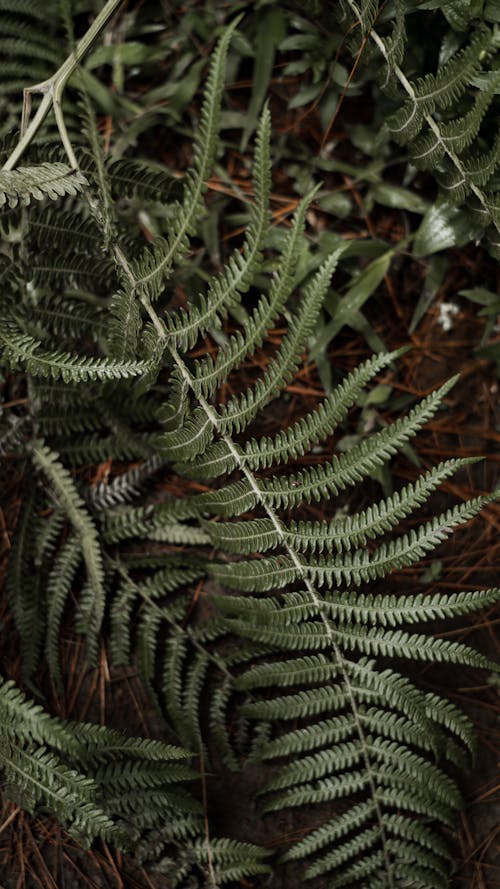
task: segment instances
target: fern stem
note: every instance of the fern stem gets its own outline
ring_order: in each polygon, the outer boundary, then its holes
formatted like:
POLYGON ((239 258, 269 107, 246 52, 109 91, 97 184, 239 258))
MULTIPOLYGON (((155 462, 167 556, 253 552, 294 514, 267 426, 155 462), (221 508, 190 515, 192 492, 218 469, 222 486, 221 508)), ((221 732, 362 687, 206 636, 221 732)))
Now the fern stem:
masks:
POLYGON ((48 79, 25 89, 24 92, 22 137, 2 168, 5 171, 13 170, 21 157, 32 141, 53 105, 57 124, 61 139, 72 168, 78 170, 78 164, 68 136, 61 109, 62 94, 69 79, 122 2, 122 0, 107 0, 106 4, 76 46, 74 51, 70 54, 55 73, 48 79), (31 96, 33 92, 43 93, 43 98, 35 116, 27 127, 31 102, 31 96))

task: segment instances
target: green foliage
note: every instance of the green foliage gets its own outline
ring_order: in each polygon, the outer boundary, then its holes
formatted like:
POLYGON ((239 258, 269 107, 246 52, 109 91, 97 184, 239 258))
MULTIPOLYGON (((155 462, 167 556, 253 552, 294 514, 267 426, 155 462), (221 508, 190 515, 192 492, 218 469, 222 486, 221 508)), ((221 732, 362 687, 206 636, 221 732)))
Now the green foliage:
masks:
MULTIPOLYGON (((19 450, 31 467, 9 569, 9 599, 23 645, 25 672, 33 681, 42 655, 53 677, 62 684, 61 630, 72 618, 71 599, 77 600, 76 630, 85 636, 89 658, 95 662, 100 638, 107 637, 114 664, 135 664, 176 745, 123 737, 106 729, 57 721, 8 682, 0 685, 0 761, 11 794, 31 810, 42 804, 87 843, 99 836, 133 847, 141 859, 164 870, 173 886, 229 884, 270 871, 267 852, 233 838, 216 837, 191 782, 221 763, 233 771, 258 762, 267 778, 255 800, 262 814, 315 806, 315 829, 282 851, 281 862, 302 861, 304 878, 326 878, 331 886, 446 886, 453 859, 442 830, 454 826, 462 802, 454 775, 467 766, 474 749, 473 728, 458 708, 407 679, 404 669, 415 660, 493 668, 488 659, 467 645, 425 632, 425 623, 464 615, 498 601, 498 589, 435 594, 381 591, 376 582, 421 560, 494 498, 485 496, 433 514, 428 500, 441 483, 472 461, 448 460, 384 499, 345 515, 335 513, 337 499, 386 465, 446 403, 454 378, 342 454, 334 453, 333 433, 359 403, 370 383, 399 356, 382 351, 349 374, 310 412, 288 428, 262 436, 259 422, 272 416, 303 358, 348 246, 338 237, 297 291, 297 275, 310 194, 299 203, 289 229, 273 250, 269 247, 270 113, 264 106, 257 127, 254 156, 254 195, 244 242, 179 310, 170 305, 176 275, 184 268, 205 207, 206 182, 216 159, 226 59, 239 18, 224 31, 212 56, 191 165, 173 202, 168 178, 127 160, 105 162, 95 124, 88 77, 83 115, 91 148, 86 185, 80 196, 67 191, 61 216, 48 209, 12 210, 19 235, 6 240, 4 321, 0 339, 5 366, 19 368, 28 383, 27 438, 19 450), (287 329, 258 379, 223 400, 220 392, 264 343, 278 318, 287 329), (146 206, 153 196, 168 224, 151 245, 144 246, 131 202, 146 206), (142 489, 165 466, 185 482, 202 480, 206 489, 181 496, 154 487, 145 500, 142 489), (108 485, 85 486, 82 464, 110 459, 134 462, 108 485), (242 319, 239 329, 213 355, 190 352, 210 335, 216 344, 228 315, 242 319), (190 621, 201 585, 210 582, 210 606, 190 621), (307 468, 293 469, 293 460, 313 453, 323 455, 307 468), (252 286, 261 291, 249 314, 244 298, 252 286), (309 521, 303 512, 318 503, 325 518, 309 521), (413 521, 411 532, 397 531, 407 517, 413 521), (49 241, 55 251, 40 258, 49 241)), ((399 118, 405 141, 428 138, 431 116, 462 96, 490 43, 481 33, 438 75, 417 80, 399 118)), ((419 150, 440 163, 456 141, 463 153, 475 138, 492 91, 439 132, 445 149, 421 140, 419 150)), ((335 332, 354 316, 385 273, 392 254, 385 252, 340 307, 335 332)), ((405 28, 399 3, 392 32, 382 45, 393 78, 399 79, 405 28)), ((369 40, 379 11, 377 3, 350 4, 369 40)))
POLYGON ((59 163, 47 164, 30 167, 22 167, 16 170, 0 172, 0 207, 7 203, 10 208, 14 208, 19 204, 27 206, 32 198, 39 200, 48 197, 54 200, 67 194, 74 195, 87 184, 87 180, 79 171, 71 170, 67 165, 59 163))
POLYGON ((498 42, 496 37, 495 12, 476 4, 404 4, 395 1, 383 14, 379 4, 369 4, 368 16, 363 4, 359 5, 353 0, 345 0, 347 15, 352 21, 361 25, 376 57, 381 58, 386 68, 381 84, 383 91, 387 92, 395 109, 386 122, 391 138, 407 148, 412 163, 420 169, 431 171, 439 185, 444 212, 452 217, 457 206, 464 207, 468 239, 484 233, 493 255, 498 256, 498 233, 500 222, 496 205, 496 179, 500 157, 496 126, 498 103, 498 42), (423 46, 412 56, 413 41, 423 32, 437 35, 431 41, 431 50, 434 54, 434 68, 423 56, 423 46), (447 20, 448 27, 443 29, 443 19, 447 20))
MULTIPOLYGON (((0 768, 4 778, 4 794, 30 812, 41 805, 49 809, 82 844, 89 845, 96 836, 128 848, 137 829, 120 799, 121 792, 153 786, 162 790, 164 810, 171 808, 182 810, 182 801, 171 789, 172 785, 189 780, 197 774, 182 762, 190 755, 185 750, 158 742, 126 737, 117 732, 90 724, 62 721, 51 716, 38 704, 33 703, 10 681, 0 680, 0 710, 1 718, 0 768)), ((147 801, 136 792, 137 817, 148 811, 147 801)), ((196 812, 196 803, 186 798, 184 809, 196 812)))

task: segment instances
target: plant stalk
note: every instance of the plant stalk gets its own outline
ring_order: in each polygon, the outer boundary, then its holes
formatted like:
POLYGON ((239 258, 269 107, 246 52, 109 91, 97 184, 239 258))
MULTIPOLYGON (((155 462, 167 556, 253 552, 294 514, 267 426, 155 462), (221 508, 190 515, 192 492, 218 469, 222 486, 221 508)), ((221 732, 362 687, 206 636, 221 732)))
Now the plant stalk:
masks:
POLYGON ((57 124, 65 150, 72 168, 78 170, 78 163, 71 144, 63 118, 61 107, 63 91, 69 79, 79 64, 103 30, 123 0, 107 0, 106 4, 76 46, 74 50, 51 77, 44 81, 27 88, 24 91, 21 137, 17 145, 2 168, 5 171, 13 170, 21 157, 32 141, 46 117, 52 105, 53 106, 57 124), (32 121, 28 124, 31 107, 31 95, 36 92, 43 94, 42 101, 32 121))

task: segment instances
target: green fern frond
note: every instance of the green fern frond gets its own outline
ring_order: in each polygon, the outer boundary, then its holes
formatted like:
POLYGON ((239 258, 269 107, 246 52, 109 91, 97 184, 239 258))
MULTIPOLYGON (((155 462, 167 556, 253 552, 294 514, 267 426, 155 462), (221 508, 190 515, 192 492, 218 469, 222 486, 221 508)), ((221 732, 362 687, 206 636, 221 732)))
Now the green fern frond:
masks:
POLYGON ((100 510, 105 510, 124 505, 136 500, 148 481, 165 465, 160 457, 156 456, 139 464, 116 476, 109 484, 99 483, 89 491, 89 497, 92 505, 100 510))
POLYGON ((55 380, 61 379, 65 382, 83 382, 91 380, 112 380, 125 379, 144 374, 148 369, 148 363, 144 361, 128 361, 120 362, 105 358, 87 357, 60 350, 51 351, 43 348, 40 341, 23 332, 14 319, 3 317, 0 332, 0 345, 4 360, 14 367, 20 364, 30 374, 55 380))
POLYGON ((463 117, 454 119, 448 123, 441 123, 438 134, 433 131, 420 137, 414 141, 411 151, 412 160, 419 169, 431 169, 436 166, 446 153, 454 152, 460 154, 471 146, 478 133, 485 114, 494 97, 496 82, 492 81, 489 88, 478 93, 473 106, 463 117))
POLYGON ((205 842, 199 841, 194 845, 193 850, 196 861, 206 867, 207 857, 209 853, 213 864, 215 878, 219 884, 224 884, 263 874, 271 874, 271 868, 264 861, 269 855, 269 851, 249 843, 223 838, 210 841, 209 851, 205 842))
POLYGON ((37 288, 49 288, 65 290, 68 286, 74 290, 97 289, 102 293, 115 286, 115 270, 108 258, 97 258, 90 266, 86 254, 57 252, 46 249, 39 253, 33 263, 33 281, 37 288))
POLYGON ((271 361, 269 367, 264 376, 255 386, 240 396, 235 397, 219 410, 220 418, 217 425, 218 431, 222 434, 229 434, 243 431, 265 405, 272 400, 291 378, 298 365, 301 354, 313 329, 330 282, 339 260, 347 245, 344 244, 335 249, 319 270, 311 283, 305 290, 298 312, 291 322, 276 356, 271 361))
POLYGON ((94 341, 98 342, 103 340, 107 330, 107 325, 104 319, 102 308, 98 305, 92 305, 79 298, 65 298, 51 292, 50 300, 41 300, 38 308, 37 327, 44 331, 44 340, 48 333, 58 338, 75 339, 82 335, 83 331, 87 331, 94 341))
POLYGON ((481 66, 481 54, 486 49, 491 38, 489 32, 479 32, 471 41, 468 46, 456 53, 439 71, 436 75, 428 74, 411 83, 412 95, 405 101, 400 110, 387 121, 391 136, 399 142, 406 144, 417 136, 423 126, 425 113, 432 114, 436 108, 445 109, 458 100, 464 93, 473 76, 478 72, 481 66))
POLYGON ((471 461, 467 460, 447 461, 419 478, 415 484, 409 485, 387 499, 351 516, 342 516, 331 521, 297 522, 291 521, 289 525, 282 523, 278 531, 271 519, 259 519, 236 523, 205 523, 204 526, 213 543, 226 551, 244 555, 256 552, 263 552, 286 543, 298 552, 328 552, 350 550, 375 538, 397 526, 400 521, 426 502, 431 492, 436 489, 443 480, 471 461))
POLYGON ((219 275, 211 279, 207 296, 199 298, 200 306, 194 306, 187 311, 170 314, 167 319, 167 328, 177 348, 186 350, 192 347, 200 336, 211 326, 219 326, 230 310, 240 300, 240 295, 247 290, 261 266, 262 251, 269 227, 270 161, 270 115, 267 107, 263 113, 257 133, 254 167, 255 197, 255 204, 252 208, 249 225, 241 251, 237 251, 230 257, 219 275))
MULTIPOLYGON (((370 591, 369 583, 413 565, 493 499, 482 496, 398 532, 399 523, 423 507, 442 482, 474 461, 449 460, 415 478, 399 491, 349 515, 334 514, 332 499, 386 466, 442 405, 453 379, 398 418, 344 452, 331 454, 325 443, 361 398, 368 383, 400 354, 378 354, 350 374, 314 411, 276 434, 251 438, 246 429, 285 389, 300 363, 346 243, 335 236, 326 262, 321 238, 307 260, 317 270, 290 310, 297 277, 304 273, 303 228, 311 194, 300 202, 268 283, 262 282, 273 262, 262 261, 268 230, 270 116, 266 107, 257 132, 254 169, 255 197, 243 245, 216 275, 206 276, 206 291, 180 312, 151 304, 172 291, 171 272, 187 255, 204 209, 203 193, 215 159, 226 53, 238 20, 222 36, 210 67, 192 165, 183 181, 181 202, 172 202, 172 177, 125 159, 104 161, 91 103, 85 98, 84 117, 92 151, 81 150, 82 166, 92 184, 83 199, 72 193, 61 214, 30 209, 27 230, 13 233, 8 246, 16 262, 1 260, 9 300, 0 339, 6 363, 20 365, 28 378, 31 457, 46 481, 27 501, 13 549, 9 587, 14 616, 26 647, 33 640, 33 654, 24 659, 33 675, 43 647, 51 675, 60 679, 60 632, 66 603, 75 584, 79 606, 76 622, 94 659, 109 610, 111 660, 133 665, 180 747, 121 736, 101 727, 58 722, 10 686, 0 686, 0 757, 8 783, 26 806, 47 805, 79 836, 124 841, 122 828, 144 853, 155 851, 173 887, 210 880, 225 885, 270 872, 264 850, 212 835, 205 808, 185 787, 199 774, 188 759, 201 757, 203 769, 264 764, 269 778, 260 795, 264 812, 320 804, 316 828, 285 851, 281 861, 304 861, 304 876, 340 886, 393 889, 400 885, 444 886, 452 861, 439 829, 453 826, 462 800, 451 769, 465 770, 474 749, 473 726, 453 704, 423 690, 384 664, 390 659, 494 668, 488 659, 462 642, 426 633, 418 624, 449 620, 497 602, 499 590, 413 594, 370 591), (220 406, 219 389, 262 344, 279 315, 286 319, 287 331, 262 377, 220 406), (186 354, 201 336, 218 328, 253 283, 263 291, 250 317, 216 354, 194 359, 186 354), (105 462, 113 480, 84 490, 85 472, 75 481, 63 461, 105 462), (146 204, 166 236, 144 250, 134 217, 146 204), (320 445, 325 457, 306 469, 279 468, 320 445), (92 336, 105 357, 75 355, 65 340, 87 341, 92 336), (324 520, 305 521, 298 508, 325 499, 330 502, 324 520), (45 524, 43 486, 58 504, 45 524), (118 461, 146 460, 123 471, 118 461), (206 483, 224 475, 218 489, 206 483), (63 383, 50 386, 35 377, 63 383)), ((500 218, 494 179, 498 150, 478 152, 480 128, 493 94, 493 77, 468 113, 467 95, 491 45, 490 30, 476 34, 437 74, 409 81, 403 73, 405 12, 399 0, 385 9, 371 0, 356 7, 361 39, 375 42, 386 59, 387 89, 405 87, 408 101, 392 121, 397 137, 434 166, 456 195, 468 194, 488 226, 500 218), (378 18, 385 38, 372 31, 378 18)), ((42 67, 58 49, 57 38, 32 42, 42 67)), ((20 53, 20 38, 7 26, 2 44, 20 53)), ((179 272, 187 291, 193 276, 179 272)), ((0 13, 13 1, 0 0, 0 13)))
POLYGON ((58 647, 60 630, 64 609, 72 589, 75 578, 82 556, 82 546, 78 536, 74 535, 69 537, 60 549, 56 557, 47 582, 47 628, 45 640, 45 653, 49 669, 60 688, 62 681, 58 647))
POLYGON ((41 803, 45 804, 80 842, 89 845, 94 836, 100 836, 109 841, 122 844, 126 842, 123 831, 116 826, 110 817, 93 802, 97 794, 96 786, 92 780, 63 765, 58 757, 40 747, 35 750, 25 749, 14 745, 4 735, 0 749, 0 767, 4 775, 4 791, 7 797, 12 799, 29 811, 33 811, 36 805, 41 803))
POLYGON ((167 241, 157 241, 152 250, 145 253, 132 265, 135 292, 146 295, 151 301, 160 295, 167 277, 173 265, 186 251, 189 236, 196 231, 199 215, 204 209, 203 196, 215 157, 218 143, 219 119, 221 101, 224 84, 225 62, 230 41, 239 21, 238 17, 224 32, 212 57, 205 90, 205 97, 193 147, 193 163, 185 178, 183 201, 167 241))
MULTIPOLYGON (((66 512, 79 540, 92 594, 92 601, 88 612, 85 631, 91 659, 96 659, 97 639, 103 617, 106 598, 104 571, 98 533, 70 474, 59 462, 58 455, 54 453, 42 442, 36 442, 32 448, 34 464, 47 476, 56 499, 66 512)), ((57 604, 58 613, 61 606, 60 600, 57 604)))
MULTIPOLYGON (((153 787, 162 788, 158 793, 158 802, 164 810, 175 810, 177 800, 183 809, 189 808, 189 797, 178 798, 170 792, 170 785, 192 779, 195 775, 191 768, 178 762, 191 756, 186 750, 159 741, 130 737, 98 725, 63 721, 51 716, 38 704, 34 704, 10 681, 0 680, 0 713, 2 717, 0 764, 4 777, 4 793, 31 811, 40 804, 48 807, 77 839, 87 845, 97 836, 123 846, 128 844, 126 825, 119 822, 124 806, 114 805, 114 792, 143 791, 153 787), (88 766, 92 766, 92 779, 87 774, 88 766), (119 757, 127 757, 123 763, 119 757)), ((198 804, 193 800, 190 807, 195 810, 198 804)), ((140 795, 136 798, 141 811, 140 795)))
MULTIPOLYGON (((378 355, 366 362, 350 374, 346 379, 315 411, 310 413, 273 437, 266 436, 259 439, 250 439, 240 451, 240 461, 254 471, 303 455, 315 445, 331 434, 357 400, 368 381, 384 367, 396 358, 399 352, 378 355)), ((227 444, 219 441, 210 446, 190 464, 184 463, 175 465, 178 471, 192 478, 212 478, 231 471, 238 464, 227 444)))
POLYGON ((32 569, 33 543, 38 531, 33 491, 29 491, 19 515, 16 538, 13 544, 7 577, 6 588, 9 601, 21 639, 23 652, 25 656, 24 672, 27 677, 32 674, 38 662, 42 641, 43 626, 42 615, 42 599, 39 582, 32 569))
POLYGON ((32 199, 41 200, 47 197, 54 200, 66 195, 75 195, 89 184, 86 179, 79 171, 73 170, 65 164, 59 163, 45 163, 37 166, 27 167, 22 167, 16 170, 0 172, 0 207, 7 204, 11 208, 18 206, 27 206, 32 199))
MULTIPOLYGON (((320 464, 316 467, 286 476, 259 480, 258 487, 262 501, 272 507, 291 508, 303 502, 317 501, 332 494, 337 495, 348 486, 356 484, 384 463, 410 440, 413 436, 438 410, 443 398, 456 382, 456 376, 424 399, 404 418, 399 419, 391 425, 376 433, 340 457, 334 456, 331 463, 320 464)), ((194 514, 210 513, 224 517, 239 515, 254 508, 259 500, 259 496, 247 480, 242 480, 216 490, 191 497, 190 506, 194 514)))
POLYGON ((294 214, 291 226, 267 297, 262 295, 250 319, 244 322, 243 332, 235 334, 230 340, 226 348, 219 351, 215 360, 210 356, 195 362, 193 370, 194 380, 194 392, 207 398, 211 397, 220 385, 229 375, 231 371, 243 361, 246 356, 261 346, 269 329, 283 308, 293 289, 294 278, 298 257, 298 249, 302 235, 307 211, 315 192, 313 192, 301 200, 294 214))
POLYGON ((467 155, 463 157, 460 171, 449 162, 443 165, 443 171, 438 171, 436 175, 445 199, 453 203, 458 203, 462 202, 473 186, 486 186, 493 177, 500 161, 500 135, 495 140, 490 150, 478 155, 467 155))
POLYGON ((179 191, 181 187, 179 180, 170 175, 163 166, 144 160, 132 158, 116 158, 110 157, 107 168, 111 189, 121 199, 131 200, 136 199, 145 200, 153 202, 171 200, 175 195, 179 196, 179 191))

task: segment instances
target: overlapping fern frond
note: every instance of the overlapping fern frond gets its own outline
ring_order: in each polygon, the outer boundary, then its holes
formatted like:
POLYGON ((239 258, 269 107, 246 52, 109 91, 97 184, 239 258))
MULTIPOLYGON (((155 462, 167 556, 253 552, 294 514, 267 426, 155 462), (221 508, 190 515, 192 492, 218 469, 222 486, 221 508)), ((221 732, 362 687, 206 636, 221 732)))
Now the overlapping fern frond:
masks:
MULTIPOLYGON (((42 799, 30 786, 41 779, 54 796, 52 810, 89 836, 113 836, 114 824, 128 824, 142 856, 153 856, 176 886, 207 878, 226 885, 270 870, 266 853, 250 844, 207 834, 201 806, 185 789, 194 773, 181 761, 187 751, 216 768, 221 760, 233 771, 257 761, 270 776, 259 794, 262 813, 316 805, 318 828, 282 852, 282 862, 304 860, 304 876, 350 887, 446 887, 452 858, 442 828, 453 826, 461 801, 452 768, 465 766, 475 745, 470 724, 457 708, 406 679, 403 663, 416 660, 491 668, 488 659, 465 644, 424 633, 426 622, 463 615, 499 600, 498 589, 440 595, 381 592, 370 585, 432 553, 455 528, 472 519, 492 498, 482 497, 418 521, 409 533, 397 533, 401 520, 417 514, 440 484, 469 462, 449 459, 388 497, 350 515, 335 515, 336 498, 388 463, 445 404, 453 379, 414 405, 409 412, 340 455, 333 452, 332 435, 372 381, 398 358, 398 353, 377 355, 356 369, 315 409, 289 428, 262 436, 258 420, 272 413, 301 361, 345 246, 341 241, 295 298, 296 260, 310 197, 300 202, 275 263, 275 271, 256 307, 216 356, 191 357, 191 346, 221 325, 256 278, 263 282, 270 180, 268 109, 263 112, 256 139, 254 204, 244 244, 185 310, 169 309, 169 276, 185 258, 203 208, 205 184, 215 157, 226 54, 236 23, 225 32, 213 56, 190 169, 167 237, 139 251, 120 239, 120 202, 91 193, 89 203, 66 206, 68 231, 84 237, 90 268, 105 243, 108 277, 95 283, 68 257, 77 250, 61 231, 57 249, 62 262, 55 301, 46 298, 50 282, 43 272, 26 288, 26 266, 12 247, 12 281, 1 345, 7 362, 20 366, 29 380, 31 440, 25 450, 35 472, 12 553, 9 592, 31 677, 43 652, 52 674, 60 681, 61 627, 68 616, 71 593, 80 601, 76 627, 85 634, 91 657, 109 617, 111 654, 115 664, 134 663, 182 750, 126 740, 97 728, 62 726, 32 707, 9 686, 1 686, 0 703, 14 714, 0 741, 3 768, 11 782, 27 760, 18 788, 33 806, 42 799), (286 317, 286 333, 258 380, 221 404, 220 388, 261 345, 277 318, 286 317), (89 489, 66 465, 119 457, 140 462, 110 483, 89 489), (205 489, 185 497, 160 490, 143 502, 140 487, 165 466, 179 477, 203 480, 205 489), (65 347, 75 336, 69 306, 94 307, 98 329, 81 337, 100 353, 83 359, 65 347), (212 589, 211 605, 191 622, 203 581, 212 589), (308 468, 294 469, 293 460, 314 450, 324 456, 308 468), (325 519, 311 521, 306 514, 309 504, 321 504, 325 519), (34 565, 42 591, 30 585, 34 565), (88 763, 95 766, 92 783, 86 777, 88 763)), ((45 212, 29 225, 22 248, 28 258, 55 220, 45 212)), ((363 4, 362 27, 370 34, 376 3, 363 4)), ((425 110, 434 84, 423 83, 421 105, 425 110)))
MULTIPOLYGON (((499 149, 497 127, 498 95, 498 49, 495 33, 495 12, 485 9, 482 16, 474 6, 460 11, 457 4, 444 4, 435 14, 449 20, 455 32, 463 32, 462 39, 452 38, 453 31, 443 38, 436 72, 413 76, 404 58, 409 54, 410 41, 405 39, 404 18, 418 11, 419 4, 407 11, 404 4, 395 1, 393 17, 388 10, 374 9, 368 20, 363 5, 351 0, 345 0, 344 5, 355 27, 360 27, 383 61, 386 73, 382 78, 383 89, 388 92, 396 107, 387 124, 390 136, 408 150, 410 159, 418 168, 431 171, 439 184, 442 203, 452 206, 465 205, 470 217, 471 230, 479 234, 484 232, 492 254, 498 256, 500 217, 498 213, 497 184, 499 149)), ((436 34, 441 24, 436 20, 436 34)))
POLYGON ((163 812, 173 811, 190 813, 194 822, 200 806, 182 791, 176 793, 175 785, 191 780, 197 775, 185 762, 190 756, 189 751, 157 741, 130 737, 94 724, 63 721, 51 716, 39 705, 30 700, 10 681, 0 680, 0 768, 4 782, 4 793, 30 812, 41 805, 49 809, 80 842, 88 845, 97 836, 126 848, 138 831, 125 803, 126 794, 135 791, 135 814, 140 817, 149 811, 152 824, 158 823, 151 817, 146 794, 141 797, 141 791, 153 786, 163 798, 163 812))

